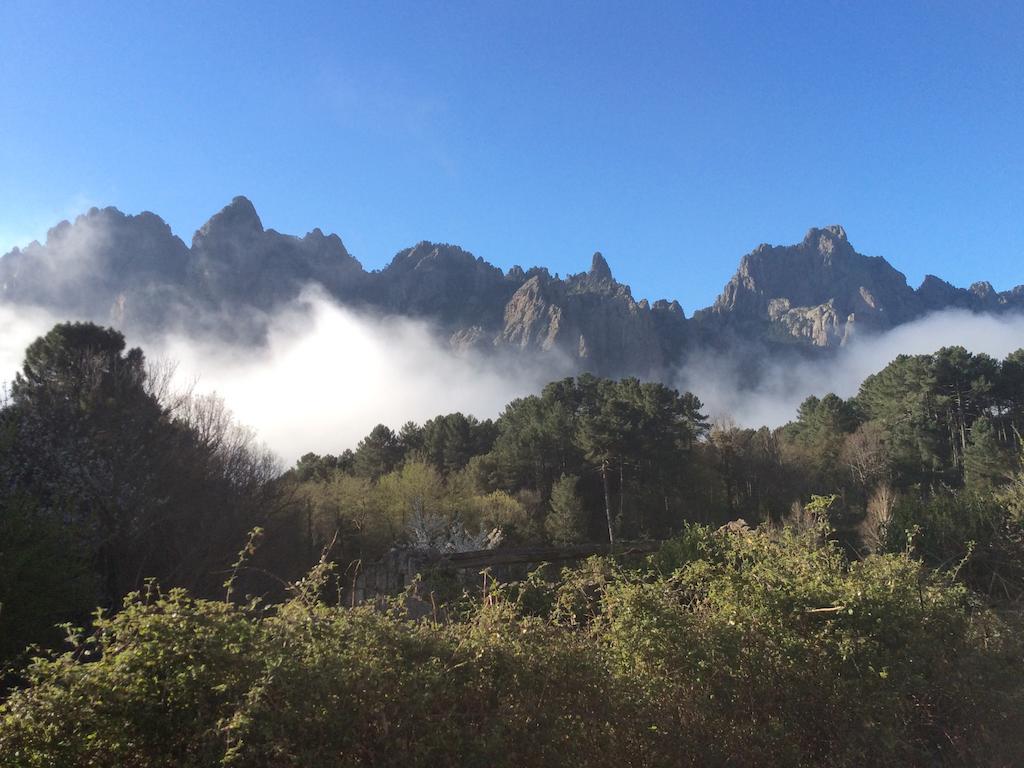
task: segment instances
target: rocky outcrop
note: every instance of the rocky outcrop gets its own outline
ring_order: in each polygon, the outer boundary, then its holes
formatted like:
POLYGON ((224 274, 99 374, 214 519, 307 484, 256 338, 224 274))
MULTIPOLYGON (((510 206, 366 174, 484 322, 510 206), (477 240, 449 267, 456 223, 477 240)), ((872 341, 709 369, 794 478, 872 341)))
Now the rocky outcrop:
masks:
POLYGON ((638 303, 633 298, 629 287, 615 281, 603 254, 595 253, 589 271, 560 280, 545 273, 535 274, 517 290, 505 307, 503 328, 495 341, 495 346, 557 353, 573 362, 574 367, 605 375, 654 375, 668 371, 674 360, 673 355, 682 348, 685 331, 683 314, 677 302, 658 302, 654 310, 645 299, 638 303))
POLYGON ((517 290, 505 307, 504 314, 504 327, 496 341, 496 345, 524 349, 534 349, 549 351, 556 349, 558 338, 566 336, 562 321, 562 308, 556 303, 558 299, 553 294, 562 292, 550 289, 551 278, 542 279, 540 275, 534 275, 517 290))
POLYGON ((359 262, 350 255, 337 235, 324 235, 318 228, 300 238, 265 229, 251 202, 243 197, 235 197, 232 202, 203 225, 193 236, 187 286, 209 303, 231 305, 243 303, 269 310, 295 298, 304 285, 319 283, 331 294, 345 299, 357 297, 365 286, 366 276, 359 262))
POLYGON ((950 308, 971 309, 972 298, 969 292, 964 289, 955 287, 946 281, 930 274, 926 276, 916 292, 920 303, 920 308, 925 311, 937 311, 950 308))
POLYGON ((791 246, 762 245, 742 258, 737 272, 710 309, 697 314, 705 337, 728 329, 764 339, 833 349, 850 341, 856 332, 885 330, 932 311, 959 309, 984 312, 1024 309, 1024 287, 997 294, 989 283, 976 283, 969 289, 958 288, 930 274, 916 291, 909 287, 904 276, 880 256, 865 256, 855 251, 841 226, 810 229, 801 243, 791 246))
POLYGON ((881 257, 864 256, 855 251, 841 226, 810 229, 801 243, 793 246, 772 246, 764 244, 742 258, 738 270, 708 312, 701 315, 705 323, 763 327, 762 332, 773 338, 807 343, 820 347, 835 347, 852 338, 854 329, 884 330, 920 314, 916 293, 907 285, 905 277, 881 257))
POLYGON ((836 310, 834 299, 815 307, 792 307, 788 298, 773 299, 768 306, 768 317, 774 329, 781 329, 784 334, 820 347, 834 347, 844 345, 851 337, 856 316, 852 314, 844 315, 836 310))
POLYGON ((1024 310, 1024 284, 1007 291, 997 292, 988 281, 975 282, 967 289, 955 287, 943 280, 932 275, 927 275, 921 285, 916 291, 924 311, 935 311, 954 308, 980 312, 996 313, 1005 311, 1024 310))
POLYGON ((451 332, 473 325, 494 329, 501 321, 503 307, 522 282, 514 276, 507 276, 498 268, 456 246, 424 242, 397 254, 386 268, 371 275, 364 299, 389 313, 429 318, 451 332))

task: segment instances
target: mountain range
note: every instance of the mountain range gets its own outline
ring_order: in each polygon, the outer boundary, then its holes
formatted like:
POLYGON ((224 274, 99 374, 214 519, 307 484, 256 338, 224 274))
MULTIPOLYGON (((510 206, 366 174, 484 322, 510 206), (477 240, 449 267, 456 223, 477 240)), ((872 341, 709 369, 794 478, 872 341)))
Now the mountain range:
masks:
POLYGON ((369 272, 348 252, 339 236, 316 229, 300 238, 265 228, 250 200, 239 196, 200 227, 187 246, 157 214, 127 215, 114 208, 94 209, 49 231, 45 240, 0 256, 0 303, 39 306, 68 319, 88 319, 140 334, 175 330, 248 344, 261 344, 273 313, 294 302, 311 283, 341 304, 366 314, 421 318, 454 349, 568 359, 572 368, 607 375, 663 376, 699 348, 755 347, 766 354, 828 354, 860 334, 887 330, 935 311, 952 308, 995 313, 1024 310, 1024 285, 999 293, 984 281, 962 289, 929 274, 916 290, 883 257, 858 254, 840 225, 810 229, 800 243, 786 246, 761 245, 741 258, 737 271, 711 306, 686 317, 678 301, 635 301, 629 286, 617 281, 602 254, 594 254, 588 271, 561 278, 542 267, 501 269, 454 245, 424 242, 399 252, 384 269, 369 272))

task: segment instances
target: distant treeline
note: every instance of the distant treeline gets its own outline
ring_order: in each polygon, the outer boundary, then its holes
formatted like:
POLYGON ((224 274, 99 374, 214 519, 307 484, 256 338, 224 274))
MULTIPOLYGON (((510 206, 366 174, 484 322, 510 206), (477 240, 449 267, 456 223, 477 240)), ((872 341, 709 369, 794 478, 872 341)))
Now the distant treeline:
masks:
POLYGON ((1022 575, 1014 559, 1006 557, 1008 509, 1020 509, 1021 432, 1024 427, 1024 349, 1001 361, 951 346, 932 355, 902 356, 864 382, 855 398, 809 397, 801 404, 795 420, 778 429, 743 429, 724 423, 710 425, 696 396, 634 379, 611 381, 585 375, 553 382, 538 395, 514 400, 494 423, 455 413, 394 429, 379 424, 355 448, 336 455, 305 454, 287 474, 308 506, 308 531, 319 546, 343 531, 339 546, 347 559, 373 557, 409 534, 409 515, 416 510, 480 532, 499 529, 505 542, 567 542, 624 538, 668 538, 688 522, 720 524, 741 518, 751 525, 798 519, 812 495, 836 496, 829 515, 841 541, 853 552, 906 547, 908 532, 919 527, 915 545, 932 563, 952 566, 974 548, 968 571, 984 570, 989 590, 1016 596, 1022 575))

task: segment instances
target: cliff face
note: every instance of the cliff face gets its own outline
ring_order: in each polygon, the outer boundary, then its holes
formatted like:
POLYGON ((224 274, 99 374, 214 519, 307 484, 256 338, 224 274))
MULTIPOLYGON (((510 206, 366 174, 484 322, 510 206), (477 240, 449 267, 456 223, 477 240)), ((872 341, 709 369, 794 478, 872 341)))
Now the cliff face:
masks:
POLYGON ((365 274, 359 262, 350 255, 337 235, 324 235, 318 228, 300 238, 265 229, 251 202, 243 197, 236 197, 232 202, 209 220, 193 236, 189 262, 189 277, 186 286, 208 303, 232 305, 243 303, 270 310, 294 298, 305 284, 318 283, 339 298, 356 296, 365 283, 365 274))
POLYGON ((904 277, 881 257, 862 256, 853 249, 842 226, 831 226, 821 229, 810 229, 801 243, 793 246, 762 245, 742 258, 737 272, 710 309, 708 321, 764 327, 771 336, 782 339, 790 338, 820 347, 834 347, 842 344, 852 337, 854 329, 884 330, 918 315, 918 299, 904 277))
POLYGON ((96 209, 51 229, 45 241, 0 257, 0 302, 40 305, 68 318, 94 320, 134 331, 179 329, 259 344, 271 313, 295 299, 308 284, 317 284, 339 302, 368 313, 409 316, 425 320, 456 349, 515 354, 567 362, 572 368, 607 375, 666 376, 696 344, 718 347, 738 342, 756 348, 820 350, 842 346, 858 332, 888 329, 930 311, 953 308, 990 312, 1024 309, 1024 285, 1000 294, 983 281, 963 290, 930 275, 915 292, 885 259, 857 254, 841 226, 811 229, 798 245, 760 246, 742 258, 737 271, 713 305, 688 321, 677 301, 635 301, 629 287, 617 281, 602 254, 594 254, 589 271, 559 279, 543 268, 512 267, 507 273, 456 246, 423 242, 401 252, 382 270, 367 273, 338 238, 316 229, 300 238, 265 229, 251 202, 239 196, 202 226, 187 247, 156 214, 126 215, 112 208, 96 209))
POLYGON ((520 287, 505 306, 503 327, 494 344, 499 347, 560 353, 580 368, 607 375, 627 374, 656 375, 669 369, 673 362, 673 356, 682 346, 685 333, 684 315, 678 303, 658 302, 653 309, 646 300, 637 303, 633 298, 629 287, 615 281, 603 256, 596 252, 590 270, 561 280, 551 278, 546 272, 535 274, 520 287))
POLYGON ((710 309, 698 313, 698 320, 708 334, 727 327, 770 340, 829 348, 845 345, 857 332, 886 330, 932 311, 955 308, 986 312, 1024 307, 1021 288, 997 294, 988 283, 979 283, 964 291, 929 274, 916 291, 907 284, 906 277, 881 257, 858 254, 849 242, 843 227, 811 228, 801 243, 791 246, 762 245, 742 258, 738 270, 710 309))

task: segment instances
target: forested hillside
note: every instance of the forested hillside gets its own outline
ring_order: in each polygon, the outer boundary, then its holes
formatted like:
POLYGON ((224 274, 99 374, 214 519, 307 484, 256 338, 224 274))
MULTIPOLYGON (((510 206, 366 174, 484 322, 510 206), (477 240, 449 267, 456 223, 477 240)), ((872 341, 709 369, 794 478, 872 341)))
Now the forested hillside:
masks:
POLYGON ((494 421, 455 412, 418 423, 379 425, 357 444, 328 455, 307 454, 285 471, 217 398, 176 393, 167 370, 154 367, 114 329, 69 322, 33 342, 0 410, 0 653, 8 668, 0 714, 0 765, 193 765, 574 764, 1011 765, 1024 759, 1021 607, 1024 594, 1024 349, 998 360, 954 347, 897 359, 865 381, 854 398, 810 397, 781 429, 744 429, 708 419, 699 397, 653 382, 582 375, 551 382, 539 394, 512 401, 494 421), (524 581, 453 591, 413 585, 434 607, 427 618, 412 620, 401 601, 353 608, 345 573, 398 547, 450 551, 603 542, 612 554, 564 570, 542 569, 524 581), (614 554, 637 539, 664 542, 650 558, 614 554))

